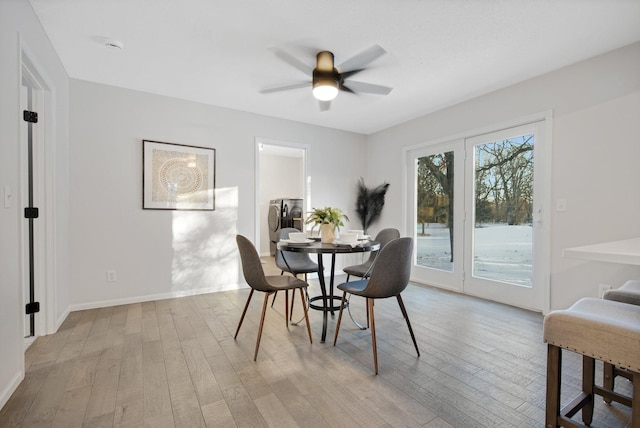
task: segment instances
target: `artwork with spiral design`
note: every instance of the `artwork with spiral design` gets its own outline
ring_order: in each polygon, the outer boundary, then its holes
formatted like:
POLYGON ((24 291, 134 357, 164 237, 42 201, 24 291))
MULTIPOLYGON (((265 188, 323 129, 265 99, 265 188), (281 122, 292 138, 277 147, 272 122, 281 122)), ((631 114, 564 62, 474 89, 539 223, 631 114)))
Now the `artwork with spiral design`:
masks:
POLYGON ((202 155, 190 155, 185 158, 184 153, 154 149, 153 152, 152 175, 157 182, 153 187, 152 200, 156 202, 172 201, 177 202, 184 202, 207 203, 207 197, 205 183, 207 183, 207 157, 202 155))
POLYGON ((191 146, 153 141, 143 139, 143 209, 195 210, 215 210, 215 149, 211 148, 191 146))

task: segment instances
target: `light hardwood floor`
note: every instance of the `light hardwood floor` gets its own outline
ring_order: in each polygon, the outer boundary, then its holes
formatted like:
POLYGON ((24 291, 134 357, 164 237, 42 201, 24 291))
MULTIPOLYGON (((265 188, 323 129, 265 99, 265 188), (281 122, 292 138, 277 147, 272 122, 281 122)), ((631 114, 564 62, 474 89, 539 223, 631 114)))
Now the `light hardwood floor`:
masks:
MULTIPOLYGON (((257 362, 252 361, 262 296, 255 296, 237 340, 232 338, 248 293, 247 289, 83 311, 71 313, 57 334, 38 338, 26 353, 26 377, 0 414, 0 427, 205 427, 327 427, 544 427, 546 347, 542 342, 542 315, 433 288, 410 285, 403 295, 422 355, 418 359, 395 298, 376 302, 376 320, 380 374, 374 375, 369 331, 357 330, 348 318, 344 318, 337 347, 332 347, 335 319, 330 320, 327 343, 320 343, 321 313, 310 311, 314 343, 310 345, 303 323, 285 328, 283 295, 268 312, 257 362)), ((624 427, 630 425, 630 409, 615 403, 608 407, 598 398, 592 427, 624 427)), ((580 356, 564 353, 563 404, 572 399, 580 384, 580 356)), ((364 301, 352 301, 354 315, 364 321, 364 301)), ((318 286, 311 280, 310 294, 317 294, 318 286)), ((631 391, 625 381, 619 381, 622 391, 631 391)), ((301 316, 299 299, 295 316, 301 316)), ((598 363, 598 380, 602 368, 598 363)))

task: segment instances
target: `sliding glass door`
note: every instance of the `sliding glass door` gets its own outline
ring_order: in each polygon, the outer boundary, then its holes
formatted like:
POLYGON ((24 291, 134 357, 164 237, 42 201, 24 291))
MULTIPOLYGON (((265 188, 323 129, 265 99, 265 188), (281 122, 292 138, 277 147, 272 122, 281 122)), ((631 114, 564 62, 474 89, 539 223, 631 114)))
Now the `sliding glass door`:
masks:
POLYGON ((544 146, 544 121, 408 151, 408 194, 411 195, 408 222, 416 243, 413 273, 414 280, 521 307, 542 310, 548 272, 548 227, 542 220, 543 195, 548 195, 545 178, 549 171, 544 146))
POLYGON ((409 213, 408 224, 412 225, 411 233, 415 237, 416 251, 413 273, 417 280, 445 288, 461 290, 462 274, 462 238, 463 218, 461 214, 464 191, 464 176, 463 172, 464 148, 463 139, 418 149, 410 152, 408 158, 408 168, 410 172, 409 193, 412 197, 409 213))
POLYGON ((469 274, 465 277, 464 288, 466 293, 530 309, 542 309, 545 274, 547 267, 541 252, 536 253, 536 246, 545 242, 543 224, 541 220, 543 192, 543 173, 546 169, 538 148, 544 145, 543 122, 531 124, 469 138, 465 141, 467 181, 465 188, 465 204, 469 209, 465 224, 466 236, 465 257, 469 274))

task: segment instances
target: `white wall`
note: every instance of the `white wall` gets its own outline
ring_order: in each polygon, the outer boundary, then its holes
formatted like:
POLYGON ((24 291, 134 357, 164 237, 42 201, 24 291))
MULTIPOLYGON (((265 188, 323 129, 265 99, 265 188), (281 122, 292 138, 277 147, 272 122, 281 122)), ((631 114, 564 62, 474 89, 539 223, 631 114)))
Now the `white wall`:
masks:
POLYGON ((359 155, 365 151, 365 136, 210 106, 72 79, 70 84, 71 114, 70 186, 71 198, 71 223, 70 244, 72 265, 71 292, 73 309, 235 288, 242 282, 234 235, 239 232, 254 240, 256 236, 255 219, 259 208, 255 206, 255 136, 309 145, 309 174, 312 181, 312 204, 331 205, 354 211, 357 179, 365 173, 365 160, 359 155), (212 212, 142 210, 142 139, 216 148, 216 210, 212 212), (117 282, 106 282, 106 270, 117 270, 117 282))
MULTIPOLYGON (((240 278, 233 236, 236 232, 255 238, 255 136, 310 145, 311 206, 331 205, 345 209, 353 221, 345 228, 361 228, 354 211, 357 180, 362 175, 370 187, 386 181, 391 183, 380 222, 371 229, 402 225, 402 148, 498 123, 550 109, 554 110, 552 199, 567 198, 568 212, 552 214, 551 307, 564 308, 581 296, 596 295, 598 282, 618 285, 625 279, 640 276, 640 269, 611 264, 583 262, 561 258, 561 250, 566 247, 640 235, 639 155, 640 115, 640 43, 440 111, 368 137, 360 135, 74 80, 70 81, 26 0, 1 0, 0 7, 0 191, 7 185, 17 194, 21 184, 19 136, 20 42, 50 81, 53 100, 52 137, 47 143, 52 155, 54 210, 52 229, 55 257, 51 262, 55 285, 53 318, 60 321, 67 310, 235 287, 240 278), (215 212, 170 212, 141 210, 142 138, 217 148, 217 207, 215 212), (118 282, 106 283, 106 269, 116 269, 118 282)), ((21 207, 17 204, 0 210, 0 407, 23 377, 22 306, 20 244, 21 207)))
POLYGON ((260 153, 260 191, 260 254, 267 257, 270 253, 270 245, 268 218, 267 220, 269 204, 270 200, 281 198, 303 198, 304 192, 303 161, 303 157, 295 157, 264 153, 260 153))
MULTIPOLYGON (((21 171, 20 128, 22 113, 20 109, 21 51, 27 52, 41 74, 46 77, 50 92, 50 110, 45 122, 51 127, 47 145, 48 166, 51 170, 54 203, 46 209, 52 211, 49 240, 56 258, 48 260, 52 275, 49 279, 56 288, 54 294, 37 296, 43 308, 52 302, 50 317, 56 325, 63 318, 68 305, 68 252, 65 238, 68 233, 68 78, 31 8, 27 0, 2 0, 0 7, 0 194, 7 185, 15 196, 10 207, 0 206, 0 407, 3 406, 24 375, 24 357, 22 284, 25 279, 21 270, 20 232, 23 223, 20 190, 24 183, 21 171)), ((41 221, 36 227, 42 227, 41 221)))
MULTIPOLYGON (((598 296, 598 283, 620 286, 625 279, 640 277, 640 268, 621 265, 578 261, 562 258, 562 248, 640 236, 640 167, 640 119, 640 42, 632 45, 416 119, 407 123, 368 136, 368 178, 374 182, 388 180, 393 183, 402 183, 402 148, 448 137, 553 109, 552 200, 567 198, 568 212, 558 213, 553 211, 551 217, 551 309, 566 308, 582 296, 598 296)), ((402 224, 402 187, 391 185, 381 222, 402 224)))

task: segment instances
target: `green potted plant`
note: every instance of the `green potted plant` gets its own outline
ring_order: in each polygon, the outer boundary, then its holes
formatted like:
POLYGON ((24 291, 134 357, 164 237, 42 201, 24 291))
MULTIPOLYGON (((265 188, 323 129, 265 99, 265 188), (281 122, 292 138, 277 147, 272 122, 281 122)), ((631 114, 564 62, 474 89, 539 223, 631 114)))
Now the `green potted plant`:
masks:
POLYGON ((344 226, 343 220, 349 220, 341 209, 329 207, 325 207, 323 208, 313 208, 308 217, 305 223, 309 224, 313 223, 312 230, 319 225, 320 229, 321 242, 326 243, 331 243, 334 241, 336 228, 339 231, 340 226, 344 226))

